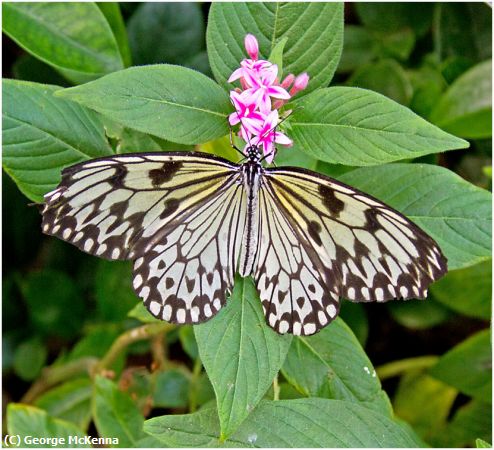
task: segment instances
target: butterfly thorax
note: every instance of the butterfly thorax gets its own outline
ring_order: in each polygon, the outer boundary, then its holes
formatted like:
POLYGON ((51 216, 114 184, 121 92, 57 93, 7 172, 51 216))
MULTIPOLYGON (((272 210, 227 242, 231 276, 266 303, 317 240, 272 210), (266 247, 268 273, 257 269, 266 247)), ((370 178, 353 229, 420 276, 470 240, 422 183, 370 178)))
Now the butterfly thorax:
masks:
POLYGON ((251 146, 247 148, 247 161, 241 167, 242 180, 246 197, 247 213, 246 222, 244 230, 242 247, 240 257, 239 272, 241 276, 247 276, 251 274, 254 266, 256 251, 258 247, 259 227, 259 192, 263 168, 261 164, 261 154, 257 146, 251 146))

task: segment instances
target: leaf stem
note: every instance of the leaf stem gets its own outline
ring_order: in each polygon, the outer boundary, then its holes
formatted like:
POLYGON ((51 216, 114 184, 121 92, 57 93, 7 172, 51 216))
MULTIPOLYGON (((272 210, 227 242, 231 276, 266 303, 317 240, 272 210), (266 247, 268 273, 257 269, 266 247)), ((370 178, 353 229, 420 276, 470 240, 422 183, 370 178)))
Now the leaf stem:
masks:
POLYGON ((113 364, 120 354, 131 344, 138 341, 148 339, 160 334, 165 334, 175 328, 176 325, 165 322, 158 323, 151 323, 129 330, 118 337, 114 342, 108 351, 94 367, 92 373, 92 377, 103 371, 113 364))
POLYGON ((273 380, 273 390, 274 394, 273 395, 273 399, 274 401, 278 401, 279 399, 280 389, 278 381, 278 373, 273 380))
POLYGON ((50 388, 79 374, 90 374, 97 363, 97 358, 91 357, 84 357, 67 363, 63 365, 46 367, 42 370, 41 375, 31 386, 21 399, 20 402, 30 404, 39 396, 50 388))
POLYGON ((428 368, 435 364, 439 357, 431 355, 432 356, 424 356, 411 358, 395 361, 376 367, 376 372, 380 379, 382 380, 400 375, 404 372, 411 370, 424 369, 428 368))

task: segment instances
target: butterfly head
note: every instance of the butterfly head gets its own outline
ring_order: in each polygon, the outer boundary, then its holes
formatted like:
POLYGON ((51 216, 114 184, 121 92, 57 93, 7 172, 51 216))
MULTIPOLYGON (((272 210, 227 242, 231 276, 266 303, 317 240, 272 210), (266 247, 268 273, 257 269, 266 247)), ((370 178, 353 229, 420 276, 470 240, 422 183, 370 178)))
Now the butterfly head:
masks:
POLYGON ((245 150, 245 152, 249 161, 255 163, 259 163, 262 159, 262 154, 259 147, 256 145, 249 145, 245 150))

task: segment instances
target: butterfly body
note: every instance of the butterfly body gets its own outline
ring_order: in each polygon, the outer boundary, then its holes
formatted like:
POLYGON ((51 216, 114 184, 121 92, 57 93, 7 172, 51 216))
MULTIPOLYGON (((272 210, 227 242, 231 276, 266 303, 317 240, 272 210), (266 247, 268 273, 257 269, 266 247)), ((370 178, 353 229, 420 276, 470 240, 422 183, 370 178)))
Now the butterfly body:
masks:
POLYGON ((395 298, 426 298, 428 285, 446 273, 446 261, 435 241, 400 213, 372 197, 326 176, 297 167, 263 167, 259 150, 254 146, 248 149, 246 161, 240 165, 212 155, 193 152, 143 153, 119 155, 87 161, 65 169, 59 186, 45 196, 42 227, 44 232, 70 242, 85 252, 108 259, 129 259, 133 261, 133 287, 148 309, 157 318, 176 323, 200 323, 213 317, 224 305, 233 288, 235 274, 254 277, 268 325, 280 333, 311 335, 327 325, 336 317, 342 297, 355 301, 385 301, 395 298))

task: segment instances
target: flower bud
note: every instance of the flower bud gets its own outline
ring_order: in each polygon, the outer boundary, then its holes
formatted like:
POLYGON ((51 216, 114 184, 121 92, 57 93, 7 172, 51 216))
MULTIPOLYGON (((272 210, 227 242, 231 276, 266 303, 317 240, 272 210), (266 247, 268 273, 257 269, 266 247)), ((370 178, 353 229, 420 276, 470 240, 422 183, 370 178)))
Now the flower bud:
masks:
POLYGON ((308 74, 304 72, 296 77, 295 81, 292 88, 289 93, 292 96, 301 91, 305 89, 307 86, 310 78, 308 74))
POLYGON ((295 78, 296 77, 292 74, 288 74, 282 82, 281 85, 284 89, 286 89, 294 82, 295 78))
POLYGON ((245 47, 248 54, 252 60, 257 60, 259 51, 258 42, 254 35, 250 34, 247 34, 244 41, 245 47))

